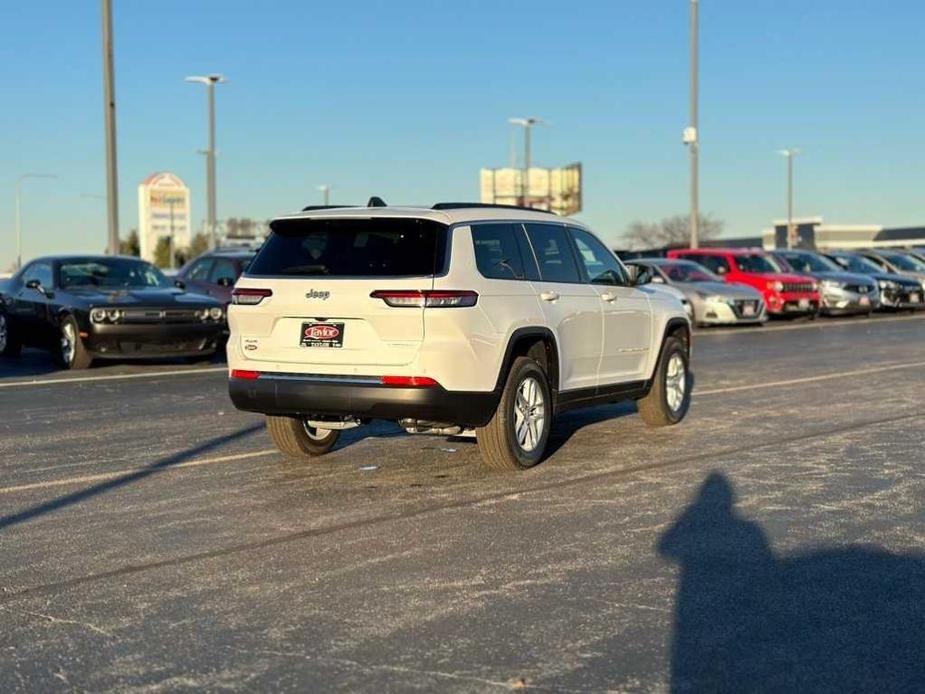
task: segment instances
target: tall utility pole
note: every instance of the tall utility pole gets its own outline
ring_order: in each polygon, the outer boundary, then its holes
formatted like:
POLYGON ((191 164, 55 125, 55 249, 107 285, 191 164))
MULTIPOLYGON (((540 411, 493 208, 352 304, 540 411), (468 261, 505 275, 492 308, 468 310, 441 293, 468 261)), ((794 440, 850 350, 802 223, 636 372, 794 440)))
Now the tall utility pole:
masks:
POLYGON ((786 240, 787 248, 791 250, 795 234, 793 223, 793 158, 801 152, 798 148, 788 148, 778 152, 787 158, 787 223, 786 240))
POLYGON ((208 148, 205 152, 207 165, 207 226, 210 238, 210 246, 214 249, 217 245, 216 216, 215 142, 215 105, 214 88, 216 84, 227 82, 222 74, 210 74, 206 76, 190 76, 185 78, 187 82, 201 83, 207 85, 208 103, 208 148))
POLYGON ((23 247, 22 230, 22 219, 21 210, 22 204, 21 200, 22 194, 22 182, 27 179, 36 178, 57 178, 55 174, 37 173, 27 173, 19 176, 16 182, 15 207, 15 224, 17 247, 17 260, 16 267, 17 271, 22 268, 22 251, 23 247))
POLYGON ((117 255, 119 250, 118 199, 118 184, 114 79, 113 45, 111 0, 101 0, 102 18, 102 36, 104 87, 104 101, 107 179, 107 209, 108 239, 107 250, 110 255, 117 255))
POLYGON ((512 125, 524 127, 524 157, 522 178, 521 185, 521 206, 529 206, 529 174, 531 166, 531 130, 535 125, 544 124, 548 124, 542 118, 532 117, 527 118, 510 118, 509 121, 512 125))
POLYGON ((690 248, 699 248, 699 132, 698 128, 699 84, 699 61, 698 46, 699 24, 699 0, 690 0, 690 126, 684 130, 683 142, 689 147, 690 155, 690 212, 689 216, 690 234, 690 248))
POLYGON ((327 207, 330 203, 330 193, 331 189, 330 185, 325 184, 317 186, 317 189, 322 192, 323 198, 323 205, 327 207))

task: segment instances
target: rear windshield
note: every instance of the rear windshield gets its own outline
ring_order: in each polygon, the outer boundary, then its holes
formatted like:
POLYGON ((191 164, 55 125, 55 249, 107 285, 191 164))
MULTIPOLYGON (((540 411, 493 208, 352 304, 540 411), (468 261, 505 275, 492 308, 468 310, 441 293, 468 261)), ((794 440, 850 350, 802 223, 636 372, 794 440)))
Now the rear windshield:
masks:
POLYGON ((271 225, 273 231, 247 270, 249 276, 386 277, 415 277, 442 274, 445 264, 447 229, 445 225, 430 220, 394 218, 373 218, 369 219, 300 219, 278 220, 271 225))

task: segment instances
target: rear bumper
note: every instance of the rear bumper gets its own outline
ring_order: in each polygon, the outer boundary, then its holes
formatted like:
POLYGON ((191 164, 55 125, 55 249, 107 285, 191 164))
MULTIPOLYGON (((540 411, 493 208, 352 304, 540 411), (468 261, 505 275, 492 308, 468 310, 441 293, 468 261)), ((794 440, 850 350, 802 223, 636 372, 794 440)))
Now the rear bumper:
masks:
POLYGON ((353 416, 358 418, 397 420, 406 418, 461 425, 468 427, 484 426, 493 416, 501 395, 495 392, 475 392, 449 391, 439 386, 427 387, 395 387, 365 382, 363 378, 358 379, 289 374, 263 374, 256 379, 229 378, 229 393, 234 406, 241 410, 273 415, 300 416, 353 416))

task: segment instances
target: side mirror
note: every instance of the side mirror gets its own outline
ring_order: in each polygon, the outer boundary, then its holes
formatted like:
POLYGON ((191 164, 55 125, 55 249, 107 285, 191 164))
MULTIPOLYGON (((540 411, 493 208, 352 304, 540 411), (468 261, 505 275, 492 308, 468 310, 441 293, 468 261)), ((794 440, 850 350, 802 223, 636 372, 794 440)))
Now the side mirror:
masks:
POLYGON ((661 276, 657 275, 653 275, 650 281, 652 283, 664 284, 666 282, 665 281, 661 276))
POLYGON ((234 287, 235 280, 231 278, 226 276, 227 277, 221 277, 217 280, 216 284, 221 287, 226 288, 234 287))
POLYGON ((641 286, 650 283, 653 279, 654 273, 652 268, 636 265, 629 266, 631 282, 633 286, 641 286))
POLYGON ((40 280, 36 279, 31 279, 24 284, 25 288, 34 290, 44 295, 45 294, 45 290, 40 280))
POLYGON ((178 288, 182 290, 186 290, 186 284, 183 280, 179 279, 175 279, 174 281, 174 285, 178 288))

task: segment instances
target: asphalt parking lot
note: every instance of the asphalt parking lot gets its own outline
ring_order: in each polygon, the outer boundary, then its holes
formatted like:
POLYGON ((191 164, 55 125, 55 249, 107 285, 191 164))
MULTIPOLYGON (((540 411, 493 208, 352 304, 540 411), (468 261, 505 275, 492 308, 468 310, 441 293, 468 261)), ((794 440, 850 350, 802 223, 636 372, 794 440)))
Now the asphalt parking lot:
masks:
POLYGON ((543 691, 907 691, 920 689, 925 673, 925 427, 925 317, 903 315, 698 332, 694 345, 695 396, 688 420, 673 429, 646 429, 631 404, 571 413, 557 421, 550 459, 524 474, 489 474, 480 469, 473 440, 412 436, 387 423, 346 432, 337 450, 316 464, 296 464, 274 453, 258 416, 236 412, 227 400, 223 365, 119 365, 61 374, 38 352, 0 365, 0 691, 93 690, 489 691, 525 687, 543 691))

